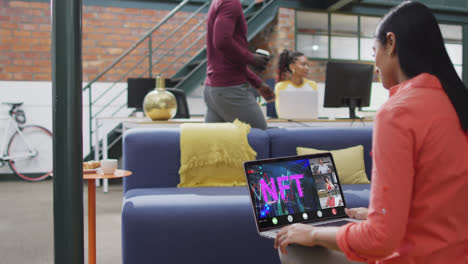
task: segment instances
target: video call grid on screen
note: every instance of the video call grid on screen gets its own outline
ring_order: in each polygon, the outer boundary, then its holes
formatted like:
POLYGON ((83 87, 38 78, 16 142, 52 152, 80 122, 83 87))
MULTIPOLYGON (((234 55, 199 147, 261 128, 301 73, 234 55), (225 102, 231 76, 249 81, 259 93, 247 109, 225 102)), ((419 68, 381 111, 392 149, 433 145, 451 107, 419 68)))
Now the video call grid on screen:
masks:
POLYGON ((319 154, 285 158, 279 161, 266 160, 247 163, 245 169, 248 176, 248 185, 254 206, 254 210, 259 228, 277 227, 286 224, 298 222, 309 222, 318 221, 324 218, 343 217, 345 205, 332 158, 328 155, 319 154))

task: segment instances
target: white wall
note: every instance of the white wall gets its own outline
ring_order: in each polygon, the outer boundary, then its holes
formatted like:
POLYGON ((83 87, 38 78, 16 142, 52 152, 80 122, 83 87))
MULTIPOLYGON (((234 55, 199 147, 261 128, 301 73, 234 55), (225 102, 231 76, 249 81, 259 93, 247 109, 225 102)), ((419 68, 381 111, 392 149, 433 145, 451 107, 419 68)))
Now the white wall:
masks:
MULTIPOLYGON (((16 82, 0 81, 0 95, 1 93, 0 102, 25 102, 22 108, 26 114, 27 124, 35 124, 40 125, 52 131, 52 91, 50 82, 16 82)), ((6 105, 0 105, 0 116, 7 116, 10 108, 6 105)), ((0 140, 5 136, 4 130, 7 124, 3 119, 0 123, 0 140)), ((0 173, 9 173, 12 171, 7 164, 6 166, 0 169, 0 173)), ((11 131, 7 134, 10 134, 14 131, 11 131)))
MULTIPOLYGON (((53 122, 52 109, 52 82, 36 82, 14 81, 0 81, 0 86, 1 102, 24 102, 22 109, 26 112, 27 124, 34 124, 42 126, 52 131, 53 122)), ((117 110, 119 106, 126 104, 127 99, 127 95, 126 91, 120 95, 116 95, 119 91, 126 90, 126 83, 120 83, 115 86, 113 90, 105 95, 102 99, 96 102, 93 111, 97 112, 96 108, 102 107, 107 101, 113 99, 109 109, 100 114, 100 116, 107 116, 117 110), (118 97, 115 99, 111 98, 118 97)), ((83 93, 83 155, 87 155, 90 149, 89 146, 89 90, 83 93)), ((110 85, 107 83, 100 83, 92 86, 93 93, 92 93, 94 99, 104 91, 110 85)), ((105 126, 101 128, 102 135, 114 127, 117 123, 107 121, 105 126)), ((9 107, 2 104, 0 107, 0 116, 4 116, 8 115, 9 107)), ((0 140, 3 139, 4 131, 6 124, 5 122, 0 122, 0 140)), ((118 113, 119 116, 127 116, 132 110, 125 108, 118 113)), ((11 171, 8 165, 0 169, 0 173, 8 173, 11 171)))

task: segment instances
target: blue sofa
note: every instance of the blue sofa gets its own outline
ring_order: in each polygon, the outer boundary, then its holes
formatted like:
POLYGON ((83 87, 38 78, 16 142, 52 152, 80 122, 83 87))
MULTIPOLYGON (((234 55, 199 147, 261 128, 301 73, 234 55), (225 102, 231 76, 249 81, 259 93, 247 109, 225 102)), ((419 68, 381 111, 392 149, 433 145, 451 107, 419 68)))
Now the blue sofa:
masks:
MULTIPOLYGON (((132 171, 133 175, 124 179, 124 195, 122 209, 122 255, 124 264, 149 263, 280 263, 272 240, 261 238, 257 233, 247 187, 214 187, 178 188, 180 160, 179 128, 138 128, 125 131, 123 143, 123 168, 132 171)), ((303 128, 275 128, 264 130, 252 129, 248 136, 249 143, 256 152, 258 159, 272 157, 295 155, 297 146, 310 147, 321 149, 339 149, 362 144, 364 147, 366 171, 369 178, 371 174, 371 161, 372 127, 337 127, 319 128, 305 127, 303 128)), ((348 207, 368 206, 370 187, 367 183, 362 185, 343 185, 344 194, 348 207)))

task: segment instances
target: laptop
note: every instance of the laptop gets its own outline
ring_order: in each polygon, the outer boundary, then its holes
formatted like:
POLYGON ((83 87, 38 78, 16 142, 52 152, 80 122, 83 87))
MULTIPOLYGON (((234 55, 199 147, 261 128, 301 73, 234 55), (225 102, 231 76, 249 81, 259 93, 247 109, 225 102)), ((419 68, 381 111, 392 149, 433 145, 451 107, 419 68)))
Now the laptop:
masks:
POLYGON ((317 119, 318 115, 319 104, 318 91, 310 89, 287 89, 279 92, 279 109, 277 109, 278 117, 284 119, 317 119))
POLYGON ((359 220, 349 218, 345 212, 346 204, 334 161, 331 153, 324 153, 249 161, 244 163, 244 169, 250 194, 257 229, 260 235, 267 238, 275 239, 277 233, 281 228, 290 224, 301 223, 323 226, 338 226, 352 222, 359 222, 359 220), (328 166, 329 170, 318 169, 324 165, 328 166))

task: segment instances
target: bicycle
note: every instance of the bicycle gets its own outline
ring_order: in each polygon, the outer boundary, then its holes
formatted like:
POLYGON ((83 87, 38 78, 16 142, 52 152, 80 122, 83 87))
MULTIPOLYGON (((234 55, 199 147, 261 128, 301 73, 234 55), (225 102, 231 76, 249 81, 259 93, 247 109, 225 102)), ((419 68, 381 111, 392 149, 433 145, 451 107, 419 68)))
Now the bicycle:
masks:
POLYGON ((27 181, 40 181, 52 175, 53 163, 52 149, 53 145, 52 133, 47 129, 38 125, 24 125, 26 122, 25 112, 21 109, 19 109, 23 102, 13 103, 7 102, 1 103, 11 107, 7 116, 0 116, 0 120, 6 120, 8 123, 3 130, 4 132, 0 147, 0 167, 4 167, 8 163, 10 167, 17 176, 27 181), (13 129, 13 134, 8 138, 13 129))

